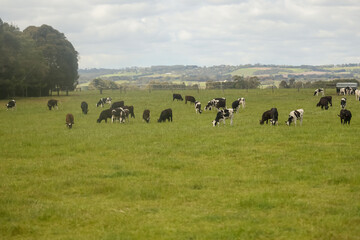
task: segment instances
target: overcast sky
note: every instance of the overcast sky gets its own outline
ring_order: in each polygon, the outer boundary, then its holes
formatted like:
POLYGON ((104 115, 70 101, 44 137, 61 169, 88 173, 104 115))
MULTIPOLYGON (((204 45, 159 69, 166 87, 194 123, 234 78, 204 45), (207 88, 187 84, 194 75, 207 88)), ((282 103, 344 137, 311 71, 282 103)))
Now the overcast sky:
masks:
POLYGON ((18 26, 22 30, 29 26, 49 25, 63 33, 79 53, 79 68, 121 68, 135 66, 172 65, 196 65, 200 66, 253 64, 257 63, 268 64, 300 65, 307 64, 311 65, 353 63, 360 63, 360 0, 354 0, 117 0, 0 0, 0 18, 5 22, 18 26))

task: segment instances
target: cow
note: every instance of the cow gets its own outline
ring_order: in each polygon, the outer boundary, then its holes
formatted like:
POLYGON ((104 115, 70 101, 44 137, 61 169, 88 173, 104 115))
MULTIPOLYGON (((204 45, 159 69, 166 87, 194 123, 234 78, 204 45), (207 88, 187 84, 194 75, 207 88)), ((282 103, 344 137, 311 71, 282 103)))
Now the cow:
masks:
POLYGON ((195 103, 196 100, 195 99, 193 96, 185 96, 185 103, 186 105, 188 101, 192 103, 195 103))
POLYGON ((84 101, 82 102, 81 103, 81 107, 83 114, 87 114, 88 112, 88 104, 84 101))
POLYGON ((150 119, 150 110, 146 109, 145 109, 143 113, 143 120, 147 123, 149 123, 150 119))
POLYGON ((100 98, 100 99, 96 105, 96 107, 100 107, 98 106, 104 107, 105 104, 107 104, 111 105, 112 98, 111 97, 107 97, 105 98, 100 98))
POLYGON ((124 109, 120 107, 119 108, 113 109, 111 109, 111 115, 112 113, 111 120, 113 124, 116 120, 119 120, 120 123, 124 123, 127 118, 128 120, 129 115, 129 111, 128 109, 124 109))
POLYGON ((70 129, 71 129, 73 124, 74 124, 74 118, 73 114, 69 113, 66 115, 66 126, 70 129))
POLYGON ((289 126, 293 121, 296 127, 296 121, 299 120, 300 120, 300 125, 301 127, 302 123, 304 111, 303 109, 297 109, 299 110, 294 110, 289 113, 289 116, 288 121, 284 122, 289 126))
POLYGON ((233 123, 233 117, 234 109, 231 108, 227 109, 222 109, 218 111, 216 117, 212 122, 214 128, 217 124, 218 126, 220 125, 220 121, 224 121, 223 122, 225 126, 225 119, 230 119, 230 125, 234 124, 233 123))
POLYGON ((351 95, 354 94, 354 89, 353 88, 348 86, 348 87, 345 88, 345 91, 347 95, 351 95))
POLYGON ((158 122, 166 122, 166 120, 167 120, 172 122, 173 118, 172 117, 172 109, 168 108, 170 109, 166 109, 161 112, 160 117, 158 120, 158 122))
POLYGON ((201 106, 201 102, 197 101, 195 103, 195 109, 196 113, 200 113, 201 114, 202 113, 201 106))
POLYGON ((341 124, 346 124, 350 125, 350 121, 352 117, 352 115, 350 111, 345 109, 343 109, 340 112, 339 116, 338 114, 339 118, 340 116, 341 124))
POLYGON ((240 98, 236 100, 232 103, 232 107, 234 110, 234 112, 237 112, 239 109, 241 105, 243 109, 244 107, 245 109, 245 98, 240 98))
POLYGON ((112 116, 112 109, 105 109, 107 110, 103 110, 100 114, 98 120, 97 118, 97 123, 101 123, 102 119, 103 121, 104 119, 107 124, 107 118, 111 118, 112 116))
POLYGON ((322 96, 324 96, 324 89, 323 88, 319 88, 315 90, 314 95, 315 96, 316 95, 317 97, 319 93, 322 93, 322 96))
POLYGON ((215 98, 211 100, 207 103, 207 104, 204 109, 205 111, 208 110, 212 110, 212 107, 214 107, 218 109, 219 110, 221 108, 225 109, 226 107, 226 98, 215 98))
POLYGON ((328 110, 329 106, 328 105, 329 103, 331 107, 332 105, 332 97, 330 96, 324 96, 326 97, 321 97, 319 101, 316 106, 319 107, 321 107, 321 109, 325 108, 325 110, 328 110))
POLYGON ((342 98, 341 99, 340 104, 342 109, 345 109, 346 105, 346 101, 347 101, 345 97, 344 97, 342 98))
POLYGON ((135 118, 134 109, 134 107, 132 106, 123 106, 123 109, 128 109, 129 113, 131 116, 131 118, 135 118))
POLYGON ((277 108, 272 108, 269 110, 265 111, 262 115, 262 119, 260 120, 260 124, 263 125, 266 120, 266 124, 268 124, 269 119, 272 126, 273 125, 278 125, 278 113, 277 108))
POLYGON ((47 105, 50 111, 51 109, 56 107, 57 110, 58 108, 58 100, 52 99, 50 99, 47 104, 47 105))
POLYGON ((13 98, 13 100, 11 100, 6 104, 7 110, 12 109, 14 109, 16 106, 16 102, 13 98))
POLYGON ((113 103, 112 103, 110 108, 113 109, 121 107, 124 107, 124 101, 118 101, 113 103))
POLYGON ((182 94, 173 94, 173 102, 176 98, 178 102, 179 100, 182 101, 183 101, 183 99, 181 95, 182 94))
POLYGON ((360 90, 358 89, 356 89, 355 92, 355 96, 357 101, 359 101, 360 99, 360 90))
POLYGON ((341 94, 345 95, 346 93, 346 89, 344 88, 340 88, 339 91, 339 95, 343 95, 341 94))

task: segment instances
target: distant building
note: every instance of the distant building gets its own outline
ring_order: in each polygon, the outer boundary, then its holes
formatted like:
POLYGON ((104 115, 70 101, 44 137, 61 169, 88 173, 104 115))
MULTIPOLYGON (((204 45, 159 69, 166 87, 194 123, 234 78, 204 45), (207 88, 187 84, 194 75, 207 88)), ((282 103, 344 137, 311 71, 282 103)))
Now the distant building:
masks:
POLYGON ((343 88, 350 87, 354 89, 355 90, 357 89, 358 85, 358 83, 354 82, 340 82, 336 84, 336 92, 339 93, 340 89, 343 88))

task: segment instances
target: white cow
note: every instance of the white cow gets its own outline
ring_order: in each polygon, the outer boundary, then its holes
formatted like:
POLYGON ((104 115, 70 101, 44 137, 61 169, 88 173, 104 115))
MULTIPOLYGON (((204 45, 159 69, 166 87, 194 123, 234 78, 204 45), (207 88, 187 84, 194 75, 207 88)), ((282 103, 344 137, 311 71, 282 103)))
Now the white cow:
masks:
POLYGON ((322 96, 324 96, 324 89, 323 88, 319 88, 315 90, 314 95, 315 96, 316 95, 317 97, 319 93, 322 93, 322 96))
POLYGON ((296 127, 296 121, 299 120, 300 120, 300 125, 302 125, 302 123, 304 111, 303 109, 297 109, 299 110, 294 110, 289 113, 289 116, 288 121, 284 122, 289 126, 290 126, 291 122, 295 122, 294 123, 296 127))
POLYGON ((359 101, 360 99, 360 90, 358 89, 356 89, 355 92, 355 96, 357 101, 359 101))

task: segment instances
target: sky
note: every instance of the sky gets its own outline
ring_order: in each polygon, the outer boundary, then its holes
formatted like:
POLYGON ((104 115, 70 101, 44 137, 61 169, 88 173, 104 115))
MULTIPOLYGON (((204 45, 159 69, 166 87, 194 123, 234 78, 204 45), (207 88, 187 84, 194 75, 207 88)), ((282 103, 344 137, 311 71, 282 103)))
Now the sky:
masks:
POLYGON ((145 67, 160 65, 195 65, 202 66, 255 64, 298 65, 313 65, 355 63, 360 63, 360 0, 354 0, 71 0, 0 0, 0 17, 3 21, 16 26, 22 31, 29 26, 49 25, 65 35, 79 54, 79 68, 113 68, 117 69, 136 66, 145 67))

